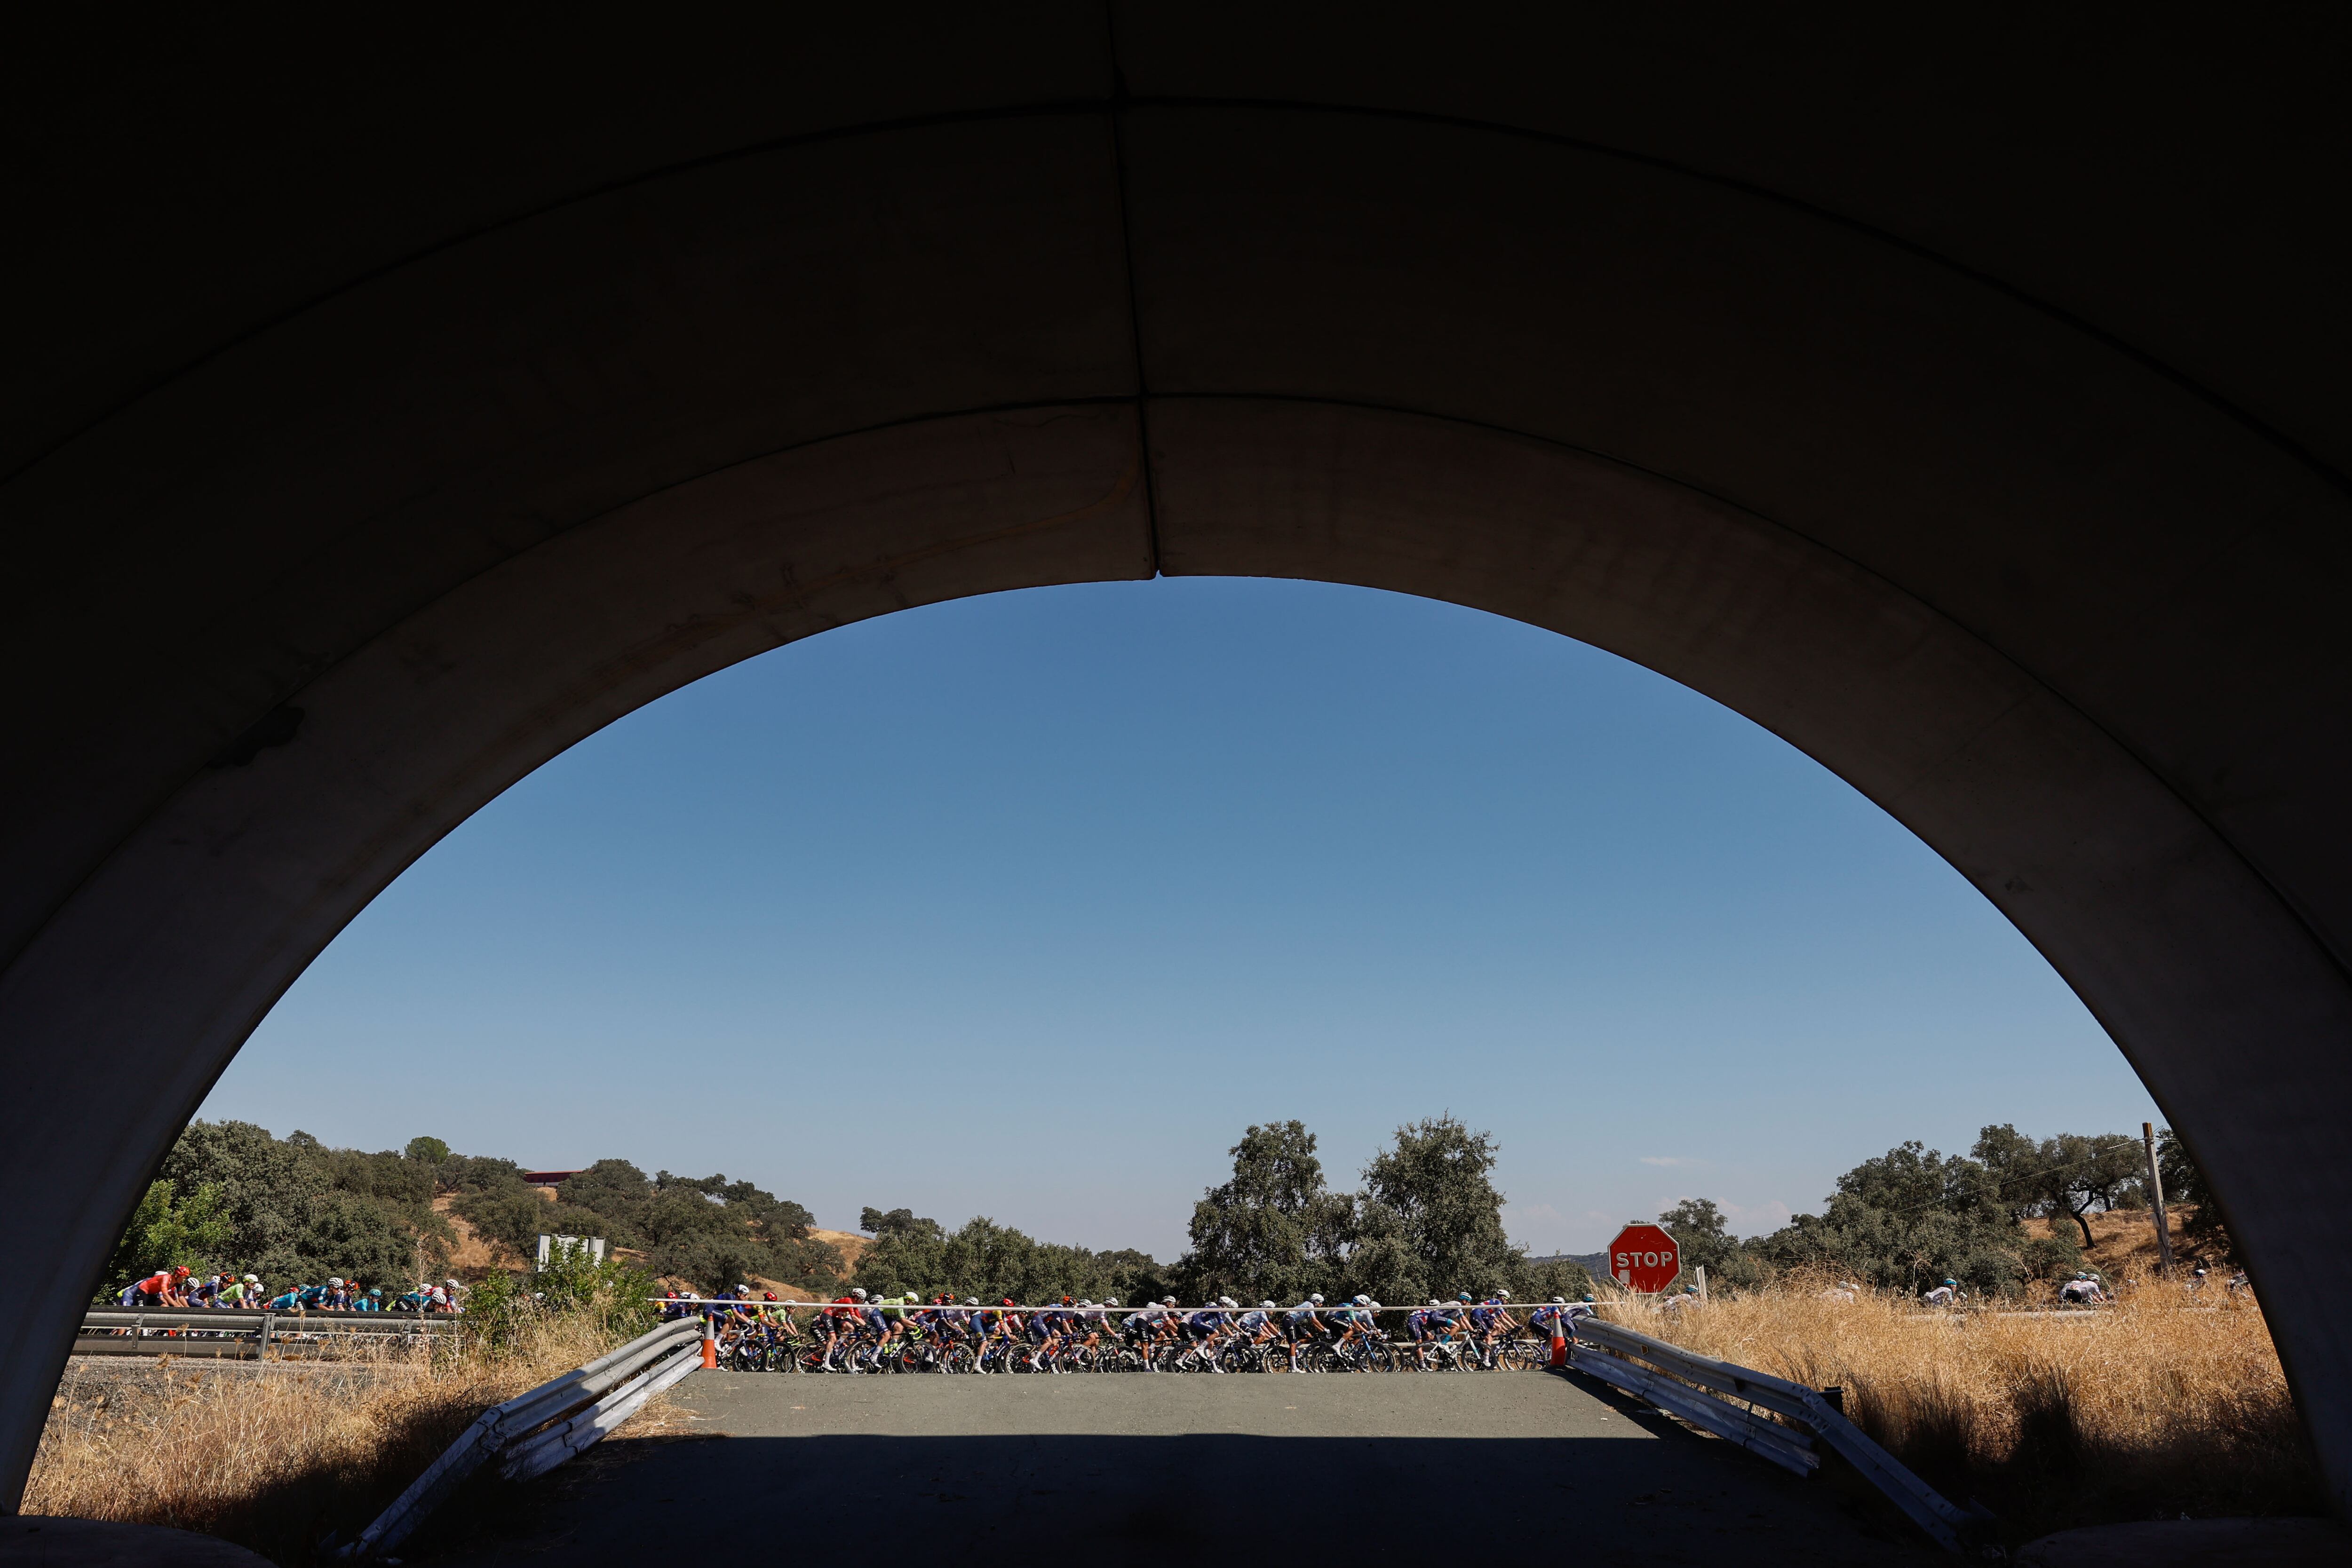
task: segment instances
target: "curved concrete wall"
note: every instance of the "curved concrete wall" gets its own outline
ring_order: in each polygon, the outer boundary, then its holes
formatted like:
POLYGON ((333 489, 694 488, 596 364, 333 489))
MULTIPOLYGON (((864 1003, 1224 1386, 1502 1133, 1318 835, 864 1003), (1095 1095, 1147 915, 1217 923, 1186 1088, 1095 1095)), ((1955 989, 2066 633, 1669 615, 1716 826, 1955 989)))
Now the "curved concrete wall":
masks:
MULTIPOLYGON (((1348 13, 1048 6, 722 47, 484 37, 458 61, 384 55, 333 83, 260 75, 238 93, 234 37, 119 72, 18 84, 44 150, 11 298, 21 319, 1 488, 16 580, 0 833, 0 1205, 36 1277, 89 1281, 167 1141, 273 999, 375 891, 482 801, 596 726, 727 663, 846 621, 975 591, 1165 571, 1319 577, 1447 598, 1587 638, 1706 691, 1816 755, 1933 843, 2021 925, 2105 1022, 2209 1170, 2271 1299, 2272 1322, 2340 1500, 2352 1490, 2352 1353, 2315 1304, 2352 1287, 2352 1220, 2332 1168, 2352 1090, 2352 838, 2344 828, 2352 507, 2344 480, 2347 244, 2290 193, 2343 187, 2342 110, 2296 87, 2341 74, 2339 39, 2133 36, 2129 58, 2079 59, 2098 39, 1948 41, 1929 64, 1869 37, 1464 13, 1433 38, 1348 13), (2189 157, 2139 102, 2179 105, 2184 86, 2215 115, 2189 157)), ((19 1485, 72 1322, 69 1303, 0 1326, 0 1481, 19 1485)))

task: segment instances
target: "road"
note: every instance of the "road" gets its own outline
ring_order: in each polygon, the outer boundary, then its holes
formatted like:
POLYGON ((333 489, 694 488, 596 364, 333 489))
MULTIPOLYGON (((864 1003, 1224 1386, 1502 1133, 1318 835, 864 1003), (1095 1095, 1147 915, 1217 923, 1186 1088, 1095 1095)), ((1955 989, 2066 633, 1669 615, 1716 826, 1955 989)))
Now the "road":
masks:
POLYGON ((571 1568, 786 1556, 810 1561, 907 1551, 957 1563, 1067 1560, 1051 1554, 1083 1549, 1103 1563, 1201 1565, 1204 1552, 1383 1563, 1478 1550, 1636 1553, 1643 1563, 1843 1564, 1942 1563, 1864 1498, 1822 1479, 1801 1480, 1580 1382, 1552 1374, 1318 1376, 814 1377, 698 1373, 671 1396, 670 1437, 614 1439, 546 1481, 476 1504, 438 1541, 420 1537, 416 1554, 485 1568, 551 1553, 571 1568))

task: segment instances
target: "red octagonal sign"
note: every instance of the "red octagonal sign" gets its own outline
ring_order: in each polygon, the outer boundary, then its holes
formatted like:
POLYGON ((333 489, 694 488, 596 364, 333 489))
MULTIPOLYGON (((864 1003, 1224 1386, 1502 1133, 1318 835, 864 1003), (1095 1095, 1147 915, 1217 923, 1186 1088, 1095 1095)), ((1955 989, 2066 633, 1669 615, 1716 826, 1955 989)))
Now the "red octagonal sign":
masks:
POLYGON ((1667 1289, 1681 1270, 1677 1243, 1665 1229, 1655 1224, 1639 1223, 1626 1226, 1612 1242, 1609 1251, 1609 1269, 1618 1283, 1636 1291, 1655 1292, 1667 1289))

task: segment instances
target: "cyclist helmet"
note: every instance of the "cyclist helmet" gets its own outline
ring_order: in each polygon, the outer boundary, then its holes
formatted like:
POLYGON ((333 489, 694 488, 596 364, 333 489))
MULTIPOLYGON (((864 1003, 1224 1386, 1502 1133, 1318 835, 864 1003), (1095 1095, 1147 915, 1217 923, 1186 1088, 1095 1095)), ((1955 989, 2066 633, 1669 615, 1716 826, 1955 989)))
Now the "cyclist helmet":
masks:
POLYGON ((1178 1305, 1177 1298, 1171 1295, 1163 1300, 1160 1304, 1164 1306, 1172 1308, 1178 1305))
POLYGON ((768 1301, 774 1301, 778 1300, 776 1294, 772 1291, 764 1292, 762 1299, 768 1301))
POLYGON ((1318 1305, 1324 1304, 1325 1299, 1321 1293, 1310 1293, 1308 1300, 1311 1304, 1318 1305))
POLYGON ((1550 1299, 1551 1304, 1559 1304, 1562 1305, 1566 1304, 1564 1297, 1556 1295, 1550 1299))
MULTIPOLYGON (((341 1289, 345 1282, 341 1278, 331 1278, 328 1282, 328 1288, 332 1289, 341 1289)), ((187 1271, 183 1268, 177 1271, 183 1275, 187 1271)))
POLYGON ((1471 1302, 1473 1298, 1470 1292, 1463 1291, 1457 1293, 1457 1301, 1464 1303, 1471 1302))
POLYGON ((371 1296, 382 1296, 383 1292, 381 1287, 371 1288, 367 1293, 371 1296))
POLYGON ((1106 1307, 1117 1309, 1120 1304, 1117 1298, 1106 1298, 1102 1304, 1106 1307))
POLYGON ((1276 1308, 1276 1304, 1274 1301, 1268 1300, 1260 1302, 1261 1309, 1272 1309, 1276 1308))
POLYGON ((243 1276, 243 1282, 249 1284, 260 1284, 257 1275, 248 1273, 243 1276))
POLYGON ((1510 1299, 1510 1292, 1507 1290, 1500 1290, 1496 1292, 1496 1300, 1507 1302, 1510 1299))
POLYGON ((1443 1305, 1438 1298, 1430 1298, 1426 1304, 1431 1307, 1437 1307, 1443 1305))
POLYGON ((1370 1306, 1370 1299, 1368 1295, 1360 1293, 1353 1298, 1353 1304, 1360 1306, 1370 1306))
POLYGON ((1948 1287, 1957 1287, 1958 1283, 1957 1279, 1948 1278, 1941 1282, 1948 1287))
POLYGON ((850 1293, 855 1300, 863 1301, 866 1299, 868 1293, 862 1288, 853 1288, 850 1293))
POLYGON ((1595 1301, 1596 1298, 1591 1292, 1588 1291, 1581 1294, 1580 1301, 1588 1303, 1595 1301))
POLYGON ((1002 1300, 1001 1305, 1007 1308, 1014 1307, 1016 1304, 1012 1298, 1008 1297, 1002 1300))
POLYGON ((1229 1296, 1221 1295, 1217 1299, 1217 1305, 1227 1308, 1234 1308, 1238 1303, 1229 1296))
POLYGON ((964 1304, 969 1307, 977 1307, 979 1304, 976 1296, 965 1298, 964 1304))

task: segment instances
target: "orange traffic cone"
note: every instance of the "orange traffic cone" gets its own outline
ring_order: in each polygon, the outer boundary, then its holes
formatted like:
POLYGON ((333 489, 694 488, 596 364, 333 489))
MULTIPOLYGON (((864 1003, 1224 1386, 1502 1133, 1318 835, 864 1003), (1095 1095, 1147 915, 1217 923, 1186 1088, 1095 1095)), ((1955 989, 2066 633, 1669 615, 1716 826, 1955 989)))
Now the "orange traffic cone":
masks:
POLYGON ((1567 1337, 1556 1327, 1551 1341, 1549 1364, 1555 1368, 1565 1368, 1569 1364, 1569 1350, 1567 1337))

